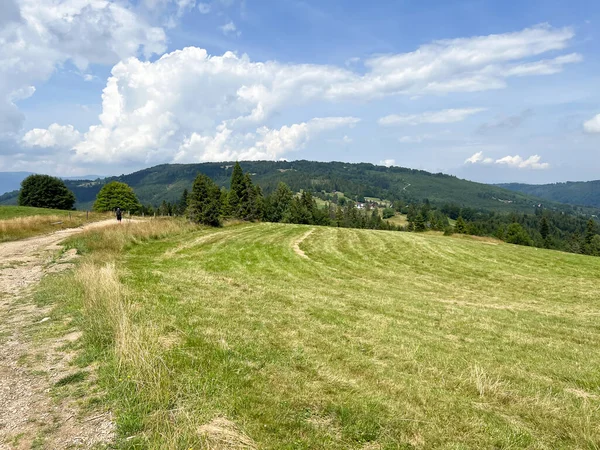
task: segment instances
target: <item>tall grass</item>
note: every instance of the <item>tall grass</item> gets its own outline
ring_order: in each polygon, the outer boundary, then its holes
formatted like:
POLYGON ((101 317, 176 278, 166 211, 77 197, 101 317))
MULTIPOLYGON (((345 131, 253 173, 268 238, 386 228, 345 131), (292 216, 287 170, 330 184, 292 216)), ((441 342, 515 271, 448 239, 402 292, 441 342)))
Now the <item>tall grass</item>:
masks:
MULTIPOLYGON (((152 448, 176 449, 181 448, 181 430, 186 421, 176 419, 176 414, 170 410, 173 394, 171 373, 162 355, 168 343, 155 327, 138 325, 135 320, 136 308, 128 299, 130 294, 119 279, 118 265, 121 254, 129 245, 189 231, 196 228, 186 222, 166 219, 129 223, 103 229, 90 230, 69 240, 68 246, 78 248, 87 256, 75 271, 74 278, 82 293, 81 311, 85 342, 97 354, 101 354, 104 362, 110 369, 113 386, 118 386, 112 393, 122 402, 137 402, 147 417, 143 425, 145 433, 129 441, 127 445, 142 445, 146 442, 153 442, 152 448)), ((137 424, 128 424, 126 428, 140 428, 137 424)))
POLYGON ((88 215, 84 212, 74 212, 70 214, 58 215, 37 215, 16 217, 0 220, 0 242, 12 241, 63 229, 79 227, 90 221, 95 221, 110 218, 111 214, 91 213, 88 215))

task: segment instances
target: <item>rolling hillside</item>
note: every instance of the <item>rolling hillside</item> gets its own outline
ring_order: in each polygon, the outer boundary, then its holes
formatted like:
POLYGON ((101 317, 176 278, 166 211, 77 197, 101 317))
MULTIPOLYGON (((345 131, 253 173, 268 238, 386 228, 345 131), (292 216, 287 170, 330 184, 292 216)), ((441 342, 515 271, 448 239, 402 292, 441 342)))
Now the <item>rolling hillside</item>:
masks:
POLYGON ((94 376, 57 392, 61 395, 100 392, 95 399, 113 411, 123 448, 381 449, 386 448, 592 448, 600 439, 600 376, 597 280, 600 275, 600 259, 471 238, 280 224, 244 224, 215 229, 194 227, 171 220, 158 220, 87 233, 68 244, 89 254, 75 273, 47 279, 37 297, 41 303, 60 302, 52 320, 85 329, 81 343, 85 357, 77 360, 98 368, 99 381, 94 376), (75 318, 69 323, 62 315, 75 318))
POLYGON ((600 208, 600 180, 584 182, 573 182, 557 183, 541 185, 534 185, 514 183, 506 184, 499 184, 500 187, 513 191, 541 198, 549 201, 600 208))
MULTIPOLYGON (((243 170, 251 173, 255 182, 267 193, 273 190, 280 181, 284 181, 295 191, 306 189, 331 192, 339 191, 351 198, 374 197, 392 200, 421 201, 427 199, 434 204, 452 203, 473 208, 502 212, 517 211, 531 211, 532 206, 543 202, 539 198, 493 186, 459 179, 453 176, 397 167, 388 168, 365 163, 355 164, 336 162, 325 163, 321 162, 299 161, 290 162, 251 161, 242 163, 243 170)), ((132 186, 143 204, 159 205, 163 200, 174 202, 178 200, 185 188, 190 188, 195 177, 199 172, 208 175, 220 186, 228 186, 233 163, 206 163, 181 165, 162 165, 142 170, 131 174, 94 181, 65 181, 76 196, 78 209, 90 208, 98 192, 104 183, 115 180, 122 181, 132 186)), ((16 191, 0 197, 0 204, 16 204, 16 191)), ((571 207, 559 203, 545 202, 546 207, 564 211, 572 211, 571 207)))

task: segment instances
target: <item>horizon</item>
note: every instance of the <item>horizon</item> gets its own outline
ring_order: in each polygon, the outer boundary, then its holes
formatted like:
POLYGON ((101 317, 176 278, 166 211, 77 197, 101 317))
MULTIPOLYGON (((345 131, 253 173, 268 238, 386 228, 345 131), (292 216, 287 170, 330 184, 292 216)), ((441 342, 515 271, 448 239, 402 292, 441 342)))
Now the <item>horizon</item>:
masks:
POLYGON ((494 0, 434 0, 426 6, 382 0, 376 4, 340 0, 318 1, 182 0, 62 1, 7 0, 0 21, 0 61, 8 70, 0 71, 0 172, 33 172, 71 178, 96 173, 130 173, 161 164, 293 159, 322 162, 341 161, 411 168, 489 184, 512 183, 543 184, 597 180, 600 167, 600 94, 597 89, 600 5, 590 0, 508 1, 498 5, 494 0))

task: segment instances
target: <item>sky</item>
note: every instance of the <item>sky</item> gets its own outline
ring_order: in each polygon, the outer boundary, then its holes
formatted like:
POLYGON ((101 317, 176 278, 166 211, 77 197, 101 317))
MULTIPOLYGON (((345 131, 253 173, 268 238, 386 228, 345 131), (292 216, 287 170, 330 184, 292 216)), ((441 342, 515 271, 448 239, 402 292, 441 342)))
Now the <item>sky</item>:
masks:
POLYGON ((476 181, 540 183, 600 179, 600 3, 595 0, 281 0, 0 0, 0 171, 27 171, 62 176, 123 174, 158 164, 243 160, 300 160, 366 162, 448 173, 476 181))

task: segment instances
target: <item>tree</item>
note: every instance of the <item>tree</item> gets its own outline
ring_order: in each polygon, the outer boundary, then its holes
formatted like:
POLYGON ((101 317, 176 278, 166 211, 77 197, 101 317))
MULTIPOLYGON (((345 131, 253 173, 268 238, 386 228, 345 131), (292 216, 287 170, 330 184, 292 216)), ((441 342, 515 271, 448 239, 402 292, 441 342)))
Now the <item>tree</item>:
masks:
POLYGON ((230 184, 230 189, 227 200, 227 204, 228 214, 234 217, 242 218, 243 213, 242 206, 246 199, 246 195, 247 195, 243 172, 239 162, 236 162, 233 169, 230 184))
POLYGON ((189 193, 187 188, 185 188, 180 199, 177 204, 176 208, 178 216, 179 215, 185 215, 186 210, 188 205, 188 199, 189 193))
POLYGON ((67 210, 72 210, 76 200, 74 194, 69 190, 61 179, 45 175, 30 175, 22 181, 21 188, 18 199, 19 206, 26 206, 67 210))
POLYGON ((418 212, 416 216, 414 222, 414 231, 419 232, 425 231, 426 229, 426 222, 424 216, 422 212, 418 212))
POLYGON ((385 208, 383 211, 383 219, 388 219, 395 216, 395 214, 396 210, 392 208, 385 208))
POLYGON ((587 223, 586 227, 585 244, 587 245, 591 244, 593 238, 596 234, 596 225, 594 221, 590 218, 587 223))
POLYGON ((514 244, 527 246, 531 246, 533 242, 531 238, 525 229, 518 223, 514 222, 509 225, 506 231, 506 242, 514 244))
POLYGON ((457 217, 455 224, 455 232, 461 234, 466 234, 467 232, 467 227, 465 222, 461 215, 457 217))
POLYGON ((221 198, 221 192, 218 186, 207 176, 203 174, 199 174, 195 179, 192 190, 188 197, 188 208, 187 212, 190 220, 196 223, 213 226, 221 226, 221 220, 222 205, 221 198))
POLYGON ((594 235, 590 242, 586 247, 586 253, 589 255, 596 256, 600 256, 600 235, 594 235))
POLYGON ((103 186, 99 192, 93 206, 94 210, 99 212, 112 211, 118 207, 123 211, 135 212, 142 209, 142 207, 137 197, 132 188, 125 183, 114 181, 103 186))
POLYGON ((545 242, 546 241, 550 233, 549 226, 547 219, 544 215, 540 222, 540 233, 545 242))
POLYGON ((293 198, 293 193, 286 183, 280 182, 276 190, 269 196, 265 213, 266 219, 271 222, 281 222, 289 209, 293 198))

